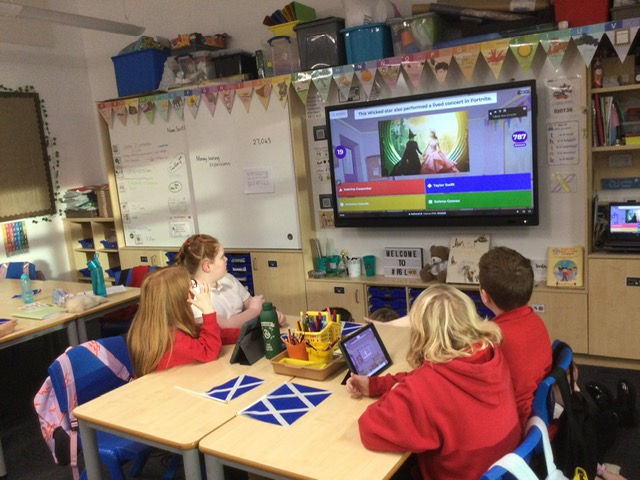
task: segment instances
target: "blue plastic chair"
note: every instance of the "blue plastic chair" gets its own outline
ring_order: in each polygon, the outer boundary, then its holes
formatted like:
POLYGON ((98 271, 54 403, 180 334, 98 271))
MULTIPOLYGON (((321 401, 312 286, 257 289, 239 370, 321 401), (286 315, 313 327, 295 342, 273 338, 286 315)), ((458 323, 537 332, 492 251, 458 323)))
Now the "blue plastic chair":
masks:
MULTIPOLYGON (((69 358, 73 369, 78 405, 85 403, 126 383, 116 376, 105 364, 86 348, 79 346, 68 350, 66 354, 69 358)), ((129 475, 134 477, 138 475, 146 463, 153 448, 146 445, 105 432, 97 431, 97 438, 100 461, 107 466, 111 480, 126 480, 121 466, 129 461, 133 462, 129 475)), ((57 359, 52 364, 48 370, 60 408, 61 412, 67 412, 69 407, 63 371, 57 359)), ((133 377, 133 369, 124 337, 111 337, 98 340, 104 346, 126 367, 129 372, 133 377)), ((81 479, 86 479, 86 472, 82 473, 81 479)), ((80 438, 78 443, 80 447, 80 438)))
MULTIPOLYGON (((541 430, 534 425, 530 428, 522 442, 514 451, 514 453, 524 459, 527 464, 530 464, 534 454, 542 449, 542 442, 543 440, 541 430)), ((492 466, 479 480, 515 480, 515 477, 504 468, 500 466, 492 466)))
MULTIPOLYGON (((555 396, 553 392, 553 387, 556 382, 555 378, 550 374, 541 382, 536 391, 533 402, 532 409, 532 415, 538 415, 548 427, 552 423, 555 404, 555 396)), ((571 348, 565 343, 559 340, 555 340, 553 344, 553 361, 552 370, 559 368, 567 372, 573 363, 573 353, 571 348)))

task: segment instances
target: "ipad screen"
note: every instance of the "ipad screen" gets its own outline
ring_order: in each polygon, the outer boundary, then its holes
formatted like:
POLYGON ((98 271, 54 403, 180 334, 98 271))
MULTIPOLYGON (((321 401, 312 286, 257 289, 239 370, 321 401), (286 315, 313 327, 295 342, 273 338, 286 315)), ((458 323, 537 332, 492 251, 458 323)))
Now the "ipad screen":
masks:
POLYGON ((339 345, 348 366, 351 372, 356 374, 370 376, 376 375, 390 366, 392 362, 386 349, 379 336, 374 324, 368 324, 341 340, 339 345))

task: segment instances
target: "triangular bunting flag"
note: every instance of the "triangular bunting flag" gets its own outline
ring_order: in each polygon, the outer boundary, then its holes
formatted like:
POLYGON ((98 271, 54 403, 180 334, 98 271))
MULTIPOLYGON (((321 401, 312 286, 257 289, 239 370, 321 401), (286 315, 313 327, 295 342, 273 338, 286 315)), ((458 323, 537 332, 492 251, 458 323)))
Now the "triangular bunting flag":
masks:
POLYGON ((170 105, 177 114, 180 119, 184 121, 184 101, 182 92, 169 92, 170 105))
POLYGON ((168 121, 169 111, 169 95, 165 93, 161 94, 156 94, 154 97, 154 102, 157 110, 165 121, 168 121))
POLYGON ((540 43, 542 47, 547 54, 547 58, 552 64, 556 70, 558 70, 571 39, 571 30, 567 29, 561 30, 540 33, 540 43))
POLYGON ((581 55, 587 66, 589 66, 604 34, 605 30, 605 24, 598 24, 596 25, 591 25, 583 26, 571 29, 571 34, 573 41, 581 55))
POLYGON ((291 81, 293 85, 294 89, 298 95, 301 101, 306 105, 311 79, 311 74, 308 72, 298 72, 291 75, 292 80, 291 81))
POLYGON ((509 45, 511 51, 525 72, 529 71, 533 61, 539 42, 540 37, 537 33, 529 35, 511 38, 509 45))
POLYGON ((200 100, 200 90, 185 90, 184 95, 185 101, 194 119, 197 117, 197 113, 199 108, 200 100))
POLYGON ((272 85, 275 86, 278 99, 283 108, 286 106, 288 99, 289 91, 289 87, 292 80, 292 75, 284 75, 272 78, 272 85))
POLYGON ((605 23, 605 31, 619 58, 622 64, 624 62, 633 43, 639 29, 639 25, 622 27, 622 22, 620 21, 605 23))
POLYGON ((351 65, 341 66, 333 67, 333 78, 335 83, 338 88, 342 98, 349 98, 349 95, 353 79, 354 73, 354 67, 351 65))
POLYGON ((453 47, 452 51, 453 57, 455 58, 456 62, 467 80, 467 81, 471 81, 480 51, 480 44, 471 44, 453 47))
POLYGON ((125 102, 124 100, 121 100, 113 102, 113 109, 117 117, 120 121, 123 126, 126 126, 127 118, 127 114, 125 102))
POLYGON ((327 101, 331 84, 332 74, 332 70, 327 68, 323 69, 314 70, 311 74, 312 81, 316 88, 323 102, 327 101))
POLYGON ((363 63, 359 63, 354 65, 355 73, 365 94, 366 98, 370 97, 373 85, 375 80, 377 69, 377 60, 373 60, 363 63))
POLYGON ((427 62, 431 68, 439 84, 444 86, 452 57, 452 48, 445 48, 443 49, 427 52, 427 62))
POLYGON ((253 89, 254 89, 252 81, 247 81, 239 84, 236 90, 237 94, 244 106, 248 114, 250 112, 250 108, 251 102, 253 95, 253 89))
POLYGON ((415 91, 420 90, 420 81, 424 70, 424 66, 427 58, 427 52, 421 52, 423 53, 412 54, 402 58, 402 68, 409 80, 409 82, 415 91))
POLYGON ((200 96, 204 101, 212 117, 213 116, 216 108, 217 99, 218 91, 217 87, 204 87, 200 89, 200 96))
POLYGON ((390 89, 392 93, 395 93, 396 88, 398 79, 400 73, 401 65, 401 59, 396 57, 389 59, 384 59, 378 60, 377 68, 386 84, 390 89))
POLYGON ((140 110, 145 116, 150 124, 153 124, 154 118, 154 107, 153 96, 149 96, 147 97, 141 97, 139 100, 139 106, 140 110))
POLYGON ((270 96, 272 89, 272 84, 270 79, 260 79, 254 81, 254 86, 255 92, 266 111, 267 110, 270 102, 270 96))
POLYGON ((235 97, 236 89, 235 91, 236 85, 234 84, 227 84, 222 86, 222 90, 219 91, 219 94, 222 98, 223 104, 228 112, 230 114, 231 114, 235 97))
POLYGON ((264 380, 254 377, 246 375, 241 375, 223 384, 216 386, 204 393, 205 396, 226 403, 236 398, 258 386, 263 384, 264 380))
POLYGON ((313 408, 317 406, 331 395, 330 391, 320 389, 299 384, 290 383, 286 383, 238 413, 241 415, 245 415, 258 420, 282 426, 289 426, 313 408))
POLYGON ((481 52, 484 58, 493 73, 495 78, 498 79, 501 70, 509 47, 509 38, 504 38, 481 43, 481 52))
POLYGON ((135 124, 139 124, 139 98, 131 98, 125 100, 126 108, 129 115, 133 120, 135 124))
POLYGON ((108 103, 99 103, 98 106, 99 111, 102 117, 108 125, 110 129, 113 127, 113 112, 112 105, 108 103))

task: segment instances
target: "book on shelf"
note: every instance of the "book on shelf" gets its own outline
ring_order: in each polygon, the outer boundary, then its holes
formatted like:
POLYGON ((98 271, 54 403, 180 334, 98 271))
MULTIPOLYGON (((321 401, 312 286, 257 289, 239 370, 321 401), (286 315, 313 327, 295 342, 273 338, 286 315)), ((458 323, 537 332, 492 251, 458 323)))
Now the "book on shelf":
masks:
POLYGON ((446 283, 475 284, 479 283, 478 277, 479 273, 478 263, 482 255, 490 249, 490 235, 452 235, 450 241, 446 283))
POLYGON ((553 287, 579 287, 583 286, 584 272, 584 247, 579 246, 551 246, 548 248, 547 271, 547 285, 553 287))
POLYGON ((34 303, 24 305, 11 315, 15 317, 36 320, 43 320, 65 312, 65 309, 53 303, 50 304, 46 303, 36 302, 34 303))

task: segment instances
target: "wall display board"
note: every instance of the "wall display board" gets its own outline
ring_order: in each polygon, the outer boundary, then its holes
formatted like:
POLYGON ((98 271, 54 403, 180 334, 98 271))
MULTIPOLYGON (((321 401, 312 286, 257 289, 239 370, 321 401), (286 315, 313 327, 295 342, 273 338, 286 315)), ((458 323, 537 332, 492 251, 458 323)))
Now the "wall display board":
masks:
POLYGON ((151 246, 174 247, 180 246, 187 237, 197 231, 197 222, 189 169, 188 153, 184 121, 174 114, 167 121, 157 117, 154 124, 141 117, 137 123, 131 119, 125 124, 116 120, 110 129, 111 145, 126 246, 151 246))
MULTIPOLYGON (((270 249, 301 249, 301 244, 289 112, 286 102, 278 102, 274 93, 271 103, 266 95, 239 96, 234 100, 233 90, 221 92, 215 105, 188 91, 171 93, 171 108, 161 114, 147 115, 154 107, 140 98, 140 105, 146 107, 145 115, 133 114, 129 105, 126 121, 116 112, 118 121, 107 115, 114 166, 126 246, 179 247, 188 236, 195 233, 206 233, 217 237, 227 248, 270 249)), ((164 100, 157 98, 155 109, 161 111, 158 106, 164 100)), ((118 101, 122 109, 125 101, 118 101)))
POLYGON ((219 104, 213 116, 206 108, 200 107, 195 116, 185 112, 185 121, 192 177, 200 231, 215 236, 228 248, 262 248, 301 249, 294 168, 288 108, 276 100, 274 94, 266 109, 257 95, 253 95, 249 113, 237 97, 230 113, 219 104))

